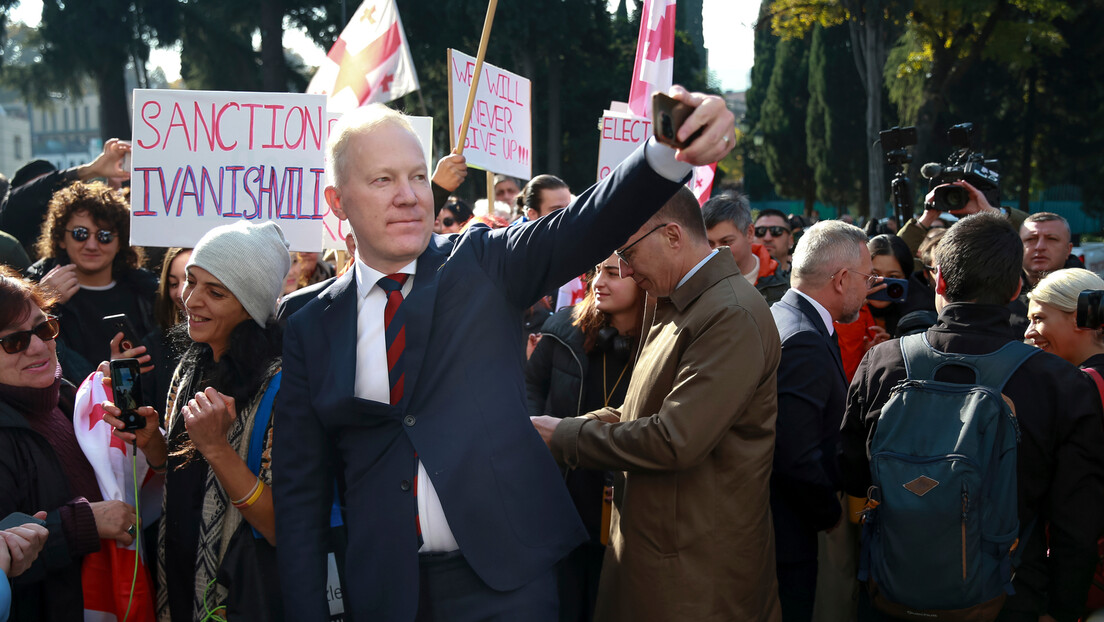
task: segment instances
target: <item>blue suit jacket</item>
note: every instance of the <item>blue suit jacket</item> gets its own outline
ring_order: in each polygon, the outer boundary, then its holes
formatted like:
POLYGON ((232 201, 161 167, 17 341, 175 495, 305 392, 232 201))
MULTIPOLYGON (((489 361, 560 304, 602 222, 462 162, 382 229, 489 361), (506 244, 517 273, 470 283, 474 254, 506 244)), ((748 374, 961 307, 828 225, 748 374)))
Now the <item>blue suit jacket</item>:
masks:
POLYGON ((525 361, 521 314, 543 294, 594 266, 627 240, 679 187, 650 170, 640 150, 605 180, 587 191, 567 208, 526 224, 495 230, 477 224, 461 235, 436 236, 419 258, 411 292, 406 299, 405 394, 401 403, 394 406, 353 397, 356 368, 356 283, 350 270, 289 319, 284 341, 283 380, 274 410, 273 484, 281 581, 289 620, 328 621, 325 593, 327 526, 335 475, 344 483, 344 517, 348 528, 344 589, 347 620, 412 620, 416 615, 419 585, 414 496, 410 486, 416 471, 415 451, 429 474, 461 550, 476 573, 494 590, 514 590, 544 573, 586 537, 555 462, 529 421, 523 375, 525 361))
POLYGON ((817 559, 817 532, 831 527, 839 521, 841 509, 836 492, 842 488, 842 478, 838 461, 841 422, 845 410, 847 386, 839 352, 822 319, 813 305, 791 288, 771 309, 781 338, 782 352, 778 372, 778 411, 775 452, 771 482, 771 506, 775 529, 777 559, 781 563, 808 561, 817 559))

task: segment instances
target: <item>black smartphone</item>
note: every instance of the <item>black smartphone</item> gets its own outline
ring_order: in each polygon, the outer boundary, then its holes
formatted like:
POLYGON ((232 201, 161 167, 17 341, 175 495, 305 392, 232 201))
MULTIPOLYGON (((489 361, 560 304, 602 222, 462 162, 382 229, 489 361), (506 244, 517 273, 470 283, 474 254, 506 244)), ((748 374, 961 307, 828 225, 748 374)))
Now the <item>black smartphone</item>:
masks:
POLYGON ((652 115, 654 135, 657 141, 661 143, 677 149, 686 148, 701 134, 705 127, 700 128, 685 141, 678 141, 677 134, 683 123, 695 109, 661 92, 654 92, 652 98, 652 115))
POLYGON ((115 405, 122 411, 120 417, 124 425, 123 431, 132 431, 146 427, 146 418, 138 414, 139 402, 141 395, 140 372, 138 360, 134 358, 111 360, 110 365, 111 379, 115 405))
POLYGON ((903 303, 907 297, 908 289, 908 281, 905 279, 883 278, 881 282, 886 284, 885 288, 875 293, 868 296, 868 300, 878 300, 899 303, 903 303))
POLYGON ((121 350, 125 351, 141 345, 137 339, 137 333, 125 313, 103 317, 102 321, 110 327, 112 338, 117 333, 122 332, 124 336, 120 346, 121 350))
POLYGON ((45 526, 45 521, 21 512, 14 512, 0 520, 0 531, 5 530, 25 524, 32 523, 41 526, 45 526))

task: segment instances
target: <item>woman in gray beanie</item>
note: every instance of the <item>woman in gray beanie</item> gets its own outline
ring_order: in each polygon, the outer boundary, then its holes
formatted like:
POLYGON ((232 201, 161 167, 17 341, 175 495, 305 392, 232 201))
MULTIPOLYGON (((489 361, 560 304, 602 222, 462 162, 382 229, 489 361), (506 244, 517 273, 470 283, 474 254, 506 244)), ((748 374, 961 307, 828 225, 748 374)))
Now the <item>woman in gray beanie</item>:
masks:
MULTIPOLYGON (((154 471, 167 470, 157 565, 158 579, 157 607, 159 620, 203 620, 216 610, 239 620, 270 620, 280 612, 275 578, 270 582, 267 575, 276 571, 262 561, 274 552, 264 541, 274 545, 274 517, 270 485, 271 402, 279 383, 282 332, 274 318, 277 299, 290 265, 288 246, 279 226, 272 222, 250 224, 244 221, 212 229, 198 242, 187 264, 187 278, 182 295, 188 316, 187 331, 193 342, 183 356, 169 388, 165 422, 167 437, 158 429, 158 414, 149 406, 139 410, 147 419, 147 425, 135 434, 154 471)), ((123 426, 113 415, 106 418, 116 429, 123 426)), ((115 431, 120 438, 130 442, 134 434, 115 431)), ((110 415, 119 411, 105 403, 110 415)))

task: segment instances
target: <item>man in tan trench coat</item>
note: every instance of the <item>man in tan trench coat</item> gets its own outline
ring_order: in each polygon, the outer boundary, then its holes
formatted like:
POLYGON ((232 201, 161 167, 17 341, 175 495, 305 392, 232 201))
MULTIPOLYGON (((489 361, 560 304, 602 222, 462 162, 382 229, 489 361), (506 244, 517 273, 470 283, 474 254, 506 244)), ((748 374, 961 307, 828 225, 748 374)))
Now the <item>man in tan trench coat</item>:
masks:
POLYGON ((776 374, 781 347, 774 321, 762 296, 743 277, 726 247, 711 253, 699 207, 692 193, 683 188, 618 251, 623 277, 630 277, 648 293, 641 347, 623 408, 599 410, 577 418, 536 417, 532 420, 558 461, 570 467, 626 471, 622 501, 614 508, 609 547, 604 561, 595 618, 601 621, 780 621, 769 493, 776 415, 776 374))

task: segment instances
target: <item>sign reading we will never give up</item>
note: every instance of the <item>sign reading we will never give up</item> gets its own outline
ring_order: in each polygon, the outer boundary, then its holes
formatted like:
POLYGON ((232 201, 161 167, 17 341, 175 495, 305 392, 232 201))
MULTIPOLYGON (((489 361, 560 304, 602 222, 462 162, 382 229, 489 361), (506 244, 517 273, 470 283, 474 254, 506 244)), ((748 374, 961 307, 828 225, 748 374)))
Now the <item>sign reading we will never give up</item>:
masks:
MULTIPOLYGON (((463 138, 464 156, 469 166, 524 179, 531 178, 532 137, 531 132, 531 85, 528 79, 483 62, 467 135, 463 138)), ((448 53, 449 79, 449 115, 451 136, 458 140, 477 59, 452 49, 448 53)))
POLYGON ((326 100, 324 95, 136 89, 134 93, 131 211, 131 243, 143 246, 169 246, 192 247, 209 229, 238 220, 277 221, 294 251, 319 251, 326 208, 323 192, 325 187, 324 150, 327 134, 326 100))

